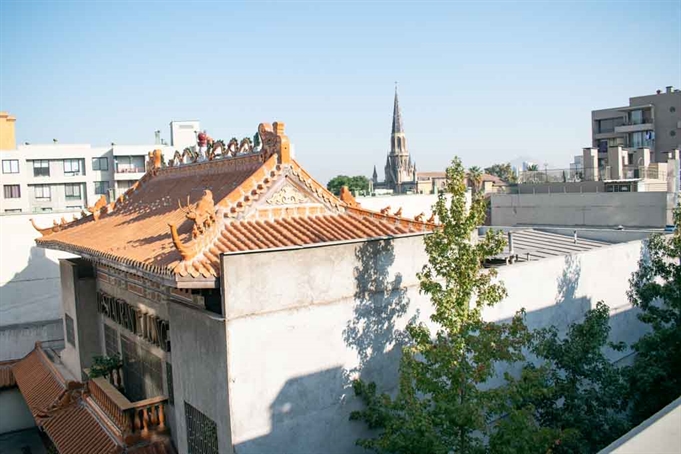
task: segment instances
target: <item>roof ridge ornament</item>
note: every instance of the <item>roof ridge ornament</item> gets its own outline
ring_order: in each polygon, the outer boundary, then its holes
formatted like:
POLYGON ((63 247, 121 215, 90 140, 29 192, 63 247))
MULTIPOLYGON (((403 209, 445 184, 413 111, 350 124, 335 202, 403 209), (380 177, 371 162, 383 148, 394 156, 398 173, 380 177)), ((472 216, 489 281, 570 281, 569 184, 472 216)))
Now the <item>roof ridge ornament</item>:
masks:
POLYGON ((284 122, 275 122, 271 124, 267 123, 261 123, 258 128, 258 132, 261 142, 261 151, 264 155, 264 160, 267 160, 272 154, 278 154, 278 160, 280 164, 290 164, 292 160, 290 149, 290 143, 288 137, 284 134, 285 126, 284 122))
MULTIPOLYGON (((216 208, 211 190, 204 190, 202 196, 196 203, 192 204, 189 201, 189 196, 187 196, 187 204, 184 208, 178 199, 178 205, 180 209, 185 215, 186 219, 192 220, 194 224, 192 228, 192 240, 195 240, 203 236, 215 226, 217 220, 216 215, 216 208)), ((180 238, 175 224, 169 223, 173 244, 180 253, 184 260, 192 260, 198 253, 198 248, 183 244, 180 238)))

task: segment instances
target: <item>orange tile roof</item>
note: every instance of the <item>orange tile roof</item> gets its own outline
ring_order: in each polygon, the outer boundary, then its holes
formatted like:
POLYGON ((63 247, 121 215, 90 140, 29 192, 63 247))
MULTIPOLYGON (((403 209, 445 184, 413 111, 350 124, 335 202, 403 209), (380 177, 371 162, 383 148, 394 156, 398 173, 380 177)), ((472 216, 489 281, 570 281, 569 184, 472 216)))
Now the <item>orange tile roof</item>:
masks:
POLYGON ((117 453, 122 449, 97 421, 95 417, 82 402, 79 394, 82 384, 75 382, 67 382, 54 367, 38 344, 33 351, 13 366, 12 370, 20 390, 37 423, 50 437, 60 454, 117 453))
POLYGON ((262 151, 225 157, 205 162, 162 168, 158 162, 120 201, 103 208, 104 202, 90 210, 96 213, 76 221, 41 230, 44 236, 36 240, 39 246, 64 250, 112 265, 121 264, 152 275, 173 279, 203 279, 214 283, 220 272, 220 254, 232 251, 243 251, 395 235, 425 231, 433 228, 431 224, 365 210, 346 197, 343 202, 318 183, 290 157, 287 138, 283 134, 283 124, 274 123, 274 128, 263 123, 259 128, 263 141, 262 151))
POLYGON ((12 372, 12 367, 16 362, 16 360, 6 361, 0 362, 0 389, 13 387, 16 386, 16 381, 12 372))

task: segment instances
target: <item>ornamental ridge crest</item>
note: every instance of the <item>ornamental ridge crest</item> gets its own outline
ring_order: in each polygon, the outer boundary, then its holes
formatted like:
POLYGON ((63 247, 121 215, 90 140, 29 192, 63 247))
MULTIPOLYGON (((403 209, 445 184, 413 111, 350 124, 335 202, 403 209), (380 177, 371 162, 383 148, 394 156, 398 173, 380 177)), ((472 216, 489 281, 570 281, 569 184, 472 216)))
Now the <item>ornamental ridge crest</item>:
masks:
POLYGON ((294 187, 289 185, 286 185, 268 199, 266 203, 273 205, 284 205, 299 204, 309 202, 308 198, 294 187))

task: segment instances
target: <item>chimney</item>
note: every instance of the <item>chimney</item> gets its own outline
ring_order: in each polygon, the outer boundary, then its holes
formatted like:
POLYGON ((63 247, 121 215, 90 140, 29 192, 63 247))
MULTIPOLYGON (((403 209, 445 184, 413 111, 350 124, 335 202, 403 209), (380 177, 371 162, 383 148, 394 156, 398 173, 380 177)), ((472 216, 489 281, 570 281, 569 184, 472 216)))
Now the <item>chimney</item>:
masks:
POLYGON ((667 86, 666 89, 666 93, 672 93, 673 91, 673 86, 667 86))
POLYGON ((657 95, 661 94, 661 90, 657 89, 659 90, 656 90, 656 94, 659 94, 657 95))
POLYGON ((156 130, 155 133, 155 145, 159 145, 162 144, 161 138, 160 136, 161 132, 160 130, 156 130))
POLYGON ((16 118, 10 115, 6 112, 0 112, 0 150, 14 150, 17 148, 16 145, 15 126, 16 118))

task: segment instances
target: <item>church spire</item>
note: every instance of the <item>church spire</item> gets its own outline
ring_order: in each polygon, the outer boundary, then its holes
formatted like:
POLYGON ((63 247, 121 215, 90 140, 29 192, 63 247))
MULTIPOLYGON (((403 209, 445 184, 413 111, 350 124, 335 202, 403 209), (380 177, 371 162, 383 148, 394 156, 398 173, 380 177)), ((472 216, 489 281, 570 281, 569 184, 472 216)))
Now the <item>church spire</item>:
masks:
POLYGON ((401 116, 399 105, 397 89, 397 81, 395 84, 394 108, 393 115, 392 134, 399 133, 403 132, 401 116))

